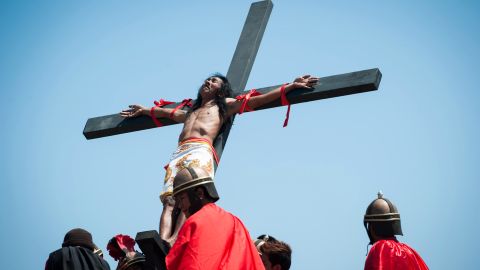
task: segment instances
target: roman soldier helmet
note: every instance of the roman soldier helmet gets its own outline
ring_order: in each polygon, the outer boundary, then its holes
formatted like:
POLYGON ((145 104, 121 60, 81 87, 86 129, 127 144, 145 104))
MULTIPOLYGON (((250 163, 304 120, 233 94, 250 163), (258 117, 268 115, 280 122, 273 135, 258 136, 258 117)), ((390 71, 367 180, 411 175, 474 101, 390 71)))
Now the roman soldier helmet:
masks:
POLYGON ((401 227, 400 215, 395 205, 389 200, 383 197, 382 191, 378 191, 378 198, 372 201, 368 207, 364 216, 364 225, 367 231, 367 233, 371 241, 370 243, 373 244, 372 238, 368 229, 368 226, 372 226, 374 229, 376 234, 380 236, 385 236, 385 237, 397 235, 403 235, 401 227))
POLYGON ((219 198, 219 196, 216 189, 214 184, 213 179, 203 168, 197 167, 185 167, 184 169, 180 170, 177 174, 174 179, 173 188, 173 196, 175 196, 181 192, 200 186, 204 187, 207 193, 213 200, 215 203, 219 198))

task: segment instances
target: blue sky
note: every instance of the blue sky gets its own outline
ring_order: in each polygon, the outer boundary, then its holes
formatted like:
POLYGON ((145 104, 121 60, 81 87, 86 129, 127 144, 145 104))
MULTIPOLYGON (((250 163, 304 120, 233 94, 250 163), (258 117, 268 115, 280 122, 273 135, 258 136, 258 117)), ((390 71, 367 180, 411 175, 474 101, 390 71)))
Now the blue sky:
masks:
MULTIPOLYGON (((261 87, 283 83, 305 73, 325 76, 378 67, 383 75, 379 91, 296 105, 292 109, 289 126, 282 128, 286 107, 237 116, 216 177, 216 183, 221 199, 218 204, 242 219, 253 236, 268 233, 291 244, 294 251, 292 269, 359 269, 363 267, 368 239, 362 224, 364 211, 379 189, 398 206, 405 236, 398 238, 418 250, 431 269, 475 269, 480 263, 477 251, 480 200, 478 196, 480 148, 478 75, 480 8, 476 1, 293 1, 277 0, 246 88, 261 87)), ((134 102, 150 105, 155 99, 179 100, 194 96, 203 79, 214 72, 226 73, 251 1, 199 1, 0 1, 0 113, 2 117, 0 177, 2 260, 5 269, 41 269, 50 252, 60 247, 64 234, 72 228, 82 227, 92 232, 95 242, 105 250, 107 240, 119 232, 133 236, 139 231, 157 229, 161 207, 158 196, 163 178, 163 168, 175 147, 180 125, 87 141, 81 133, 88 118, 117 112, 134 102)), ((112 270, 117 265, 108 257, 112 270)))

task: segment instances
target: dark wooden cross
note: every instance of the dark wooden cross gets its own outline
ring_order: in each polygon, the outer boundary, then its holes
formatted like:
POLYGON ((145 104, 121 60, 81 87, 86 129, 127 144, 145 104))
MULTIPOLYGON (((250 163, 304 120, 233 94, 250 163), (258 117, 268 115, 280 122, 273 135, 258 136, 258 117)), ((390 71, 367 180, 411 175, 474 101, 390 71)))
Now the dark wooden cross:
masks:
MULTIPOLYGON (((244 90, 271 12, 274 4, 268 0, 252 3, 234 54, 226 76, 230 82, 235 96, 249 92, 244 90)), ((293 104, 377 90, 381 79, 381 73, 378 68, 337 75, 322 77, 317 85, 312 89, 299 89, 291 91, 287 94, 288 101, 293 104)), ((84 136, 88 139, 93 139, 157 127, 150 117, 145 116, 125 119, 117 113, 115 114, 88 119, 83 132, 84 136)), ((159 246, 159 238, 157 233, 150 231, 137 234, 137 239, 144 253, 158 254, 159 249, 165 253, 164 247, 159 246)), ((223 132, 218 135, 214 142, 214 147, 220 159, 224 148, 231 128, 230 124, 223 132)), ((259 110, 282 106, 280 99, 255 109, 259 110)), ((280 86, 280 85, 257 89, 260 93, 266 93, 280 86)), ((176 124, 173 120, 161 118, 161 123, 165 126, 176 124)), ((164 265, 154 263, 157 269, 163 269, 164 265)), ((173 108, 179 105, 179 103, 165 106, 169 108, 173 108)), ((160 262, 163 260, 155 260, 160 262)))

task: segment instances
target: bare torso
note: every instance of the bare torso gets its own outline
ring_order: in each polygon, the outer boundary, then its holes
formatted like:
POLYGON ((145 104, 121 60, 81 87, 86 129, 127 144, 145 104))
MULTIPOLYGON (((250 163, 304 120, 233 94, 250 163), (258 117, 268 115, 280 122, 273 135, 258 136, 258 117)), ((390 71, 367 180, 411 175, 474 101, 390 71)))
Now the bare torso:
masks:
POLYGON ((199 108, 193 112, 190 113, 185 120, 184 124, 183 129, 179 137, 179 142, 189 138, 194 137, 206 139, 211 143, 213 143, 213 141, 217 135, 223 123, 220 117, 218 107, 217 105, 207 105, 199 108))

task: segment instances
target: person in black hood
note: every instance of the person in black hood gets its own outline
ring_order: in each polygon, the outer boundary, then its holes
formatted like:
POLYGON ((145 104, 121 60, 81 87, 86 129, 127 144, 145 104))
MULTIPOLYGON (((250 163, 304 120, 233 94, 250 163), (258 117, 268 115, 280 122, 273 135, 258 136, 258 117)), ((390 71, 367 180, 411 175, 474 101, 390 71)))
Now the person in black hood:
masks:
POLYGON ((50 254, 45 266, 45 270, 110 270, 108 263, 101 257, 94 252, 96 246, 93 242, 91 234, 87 231, 80 228, 75 228, 66 233, 61 248, 51 253, 50 254))

